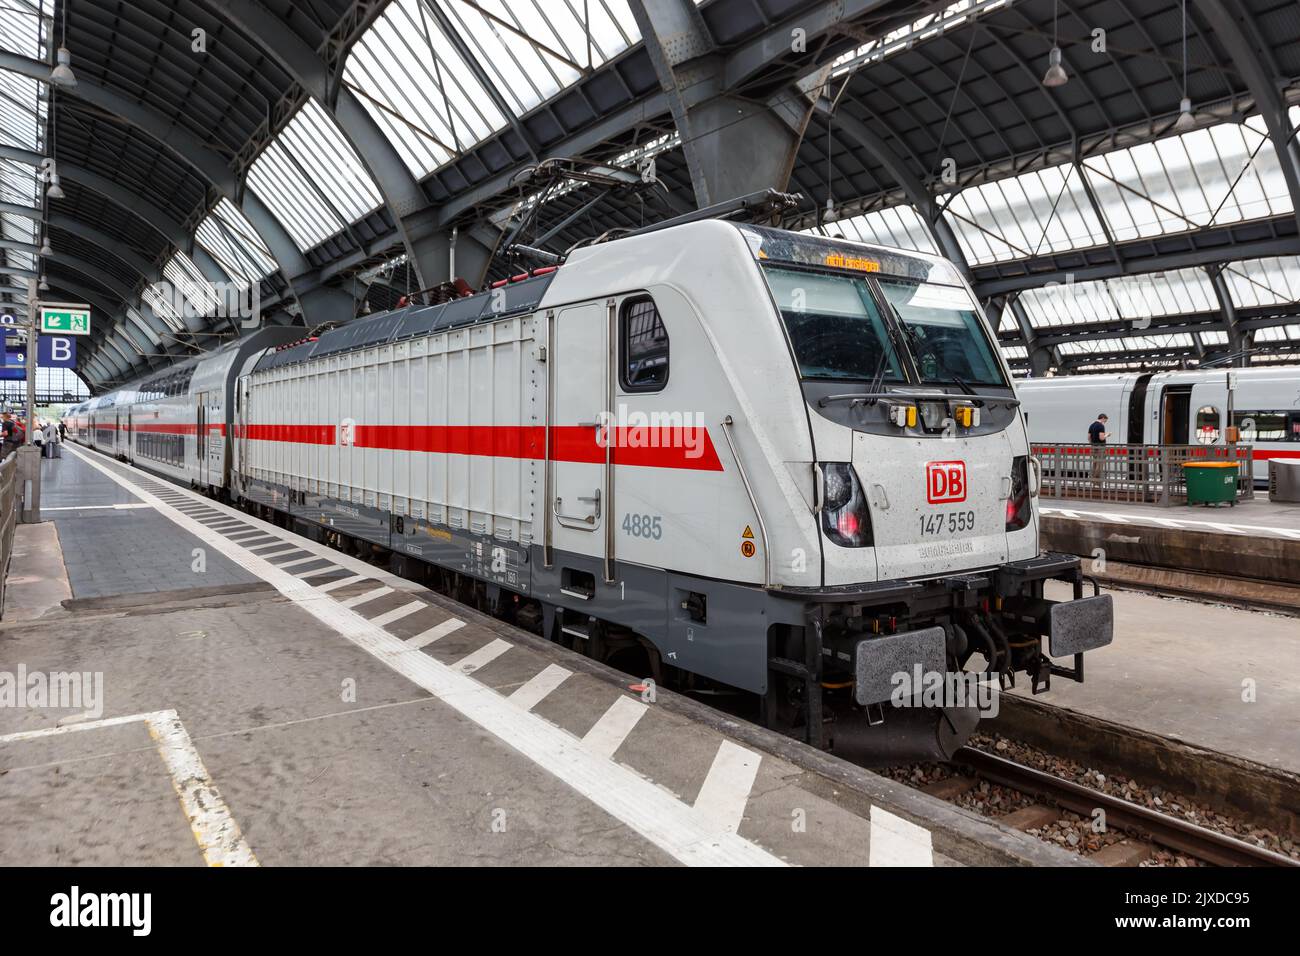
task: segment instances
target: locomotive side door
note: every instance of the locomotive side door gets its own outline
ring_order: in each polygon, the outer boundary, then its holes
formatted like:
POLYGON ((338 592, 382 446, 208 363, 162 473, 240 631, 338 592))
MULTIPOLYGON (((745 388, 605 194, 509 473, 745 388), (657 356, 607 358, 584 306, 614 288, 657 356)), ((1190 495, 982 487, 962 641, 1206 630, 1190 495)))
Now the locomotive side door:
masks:
POLYGON ((547 451, 551 470, 550 535, 553 549, 605 558, 605 535, 600 533, 610 514, 607 459, 600 431, 608 401, 609 352, 607 306, 595 303, 560 310, 554 319, 550 361, 552 400, 547 451))

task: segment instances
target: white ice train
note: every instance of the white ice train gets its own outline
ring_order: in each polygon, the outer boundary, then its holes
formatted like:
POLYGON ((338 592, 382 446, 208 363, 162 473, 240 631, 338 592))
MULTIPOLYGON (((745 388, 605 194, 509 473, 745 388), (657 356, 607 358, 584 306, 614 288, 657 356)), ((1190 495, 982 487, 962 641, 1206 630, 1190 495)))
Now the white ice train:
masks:
POLYGON ((1255 482, 1267 482, 1270 458, 1300 459, 1300 368, 1279 366, 1240 369, 1210 369, 1156 373, 1084 375, 1022 380, 1017 386, 1031 441, 1038 443, 1063 442, 1087 443, 1088 427, 1099 413, 1107 414, 1111 444, 1224 444, 1229 423, 1238 428, 1238 442, 1253 446, 1255 482), (1233 393, 1229 402, 1229 375, 1233 380, 1233 393))
POLYGON ((911 708, 900 674, 952 676, 977 652, 1003 682, 1025 672, 1040 691, 1054 674, 1082 680, 1082 653, 1112 641, 1110 597, 1084 595, 1079 562, 1038 548, 1037 475, 1010 375, 960 272, 943 259, 748 225, 703 220, 580 248, 561 266, 516 276, 481 293, 361 319, 307 341, 284 344, 285 330, 268 329, 205 357, 74 410, 75 439, 261 511, 323 540, 389 555, 460 597, 607 661, 630 661, 679 686, 752 691, 765 721, 821 745, 862 733, 869 751, 948 749, 974 726, 971 708, 911 708), (1074 600, 1052 601, 1043 592, 1050 578, 1072 584, 1074 600))

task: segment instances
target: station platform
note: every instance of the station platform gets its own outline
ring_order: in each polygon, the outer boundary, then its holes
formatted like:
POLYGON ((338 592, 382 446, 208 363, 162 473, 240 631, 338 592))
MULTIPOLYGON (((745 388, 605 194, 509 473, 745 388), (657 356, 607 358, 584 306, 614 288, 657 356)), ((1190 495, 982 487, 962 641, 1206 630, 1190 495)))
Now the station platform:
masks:
MULTIPOLYGON (((1043 547, 1082 557, 1085 574, 1099 581, 1115 601, 1115 639, 1111 645, 1088 654, 1085 684, 1058 679, 1037 701, 1295 774, 1300 774, 1300 549, 1300 505, 1273 503, 1264 495, 1229 508, 1177 507, 1052 499, 1041 500, 1043 547)), ((1069 590, 1061 585, 1053 597, 1066 598, 1069 590)))
MULTIPOLYGON (((1026 686, 1018 686, 1012 693, 1096 718, 1300 775, 1300 621, 1291 616, 1215 605, 1133 591, 1102 589, 1114 597, 1115 633, 1113 644, 1087 654, 1084 684, 1054 678, 1049 691, 1034 697, 1026 686)), ((1047 597, 1067 599, 1069 587, 1052 581, 1047 597)))
POLYGON ((629 687, 629 677, 448 600, 394 575, 90 451, 66 444, 62 460, 43 462, 45 523, 19 527, 5 620, 0 625, 0 670, 35 675, 80 674, 85 694, 0 711, 0 864, 217 865, 407 864, 621 865, 1079 865, 1079 857, 662 689, 651 702, 629 687))
MULTIPOLYGON (((1089 558, 1102 557, 1108 562, 1209 577, 1197 581, 1196 587, 1214 591, 1221 586, 1216 577, 1251 579, 1291 589, 1300 589, 1300 505, 1270 502, 1266 496, 1240 502, 1237 506, 1216 508, 1042 499, 1041 535, 1044 548, 1089 558)), ((1282 602, 1300 603, 1300 590, 1281 593, 1282 602)), ((1156 577, 1136 577, 1134 582, 1158 586, 1165 582, 1156 577)))

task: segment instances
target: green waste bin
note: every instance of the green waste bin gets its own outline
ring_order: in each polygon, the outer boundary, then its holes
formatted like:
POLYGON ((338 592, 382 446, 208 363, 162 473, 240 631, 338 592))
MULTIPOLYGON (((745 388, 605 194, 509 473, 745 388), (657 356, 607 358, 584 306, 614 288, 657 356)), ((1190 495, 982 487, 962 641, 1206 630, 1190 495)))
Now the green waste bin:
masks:
POLYGON ((1239 465, 1235 462, 1215 461, 1207 462, 1184 463, 1183 467, 1187 490, 1187 505, 1203 504, 1208 505, 1226 502, 1235 507, 1237 492, 1237 481, 1239 465))

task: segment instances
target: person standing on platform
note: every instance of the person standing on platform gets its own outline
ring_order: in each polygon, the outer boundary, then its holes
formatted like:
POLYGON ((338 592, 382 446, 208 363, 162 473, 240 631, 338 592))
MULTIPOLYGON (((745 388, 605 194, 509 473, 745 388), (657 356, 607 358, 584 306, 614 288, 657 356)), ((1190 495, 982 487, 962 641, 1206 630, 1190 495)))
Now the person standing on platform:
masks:
POLYGON ((44 457, 51 459, 61 457, 59 453, 58 444, 59 438, 57 430, 53 422, 47 422, 44 427, 43 432, 44 445, 43 447, 44 457))
POLYGON ((62 419, 58 423, 58 437, 60 442, 66 441, 66 437, 67 429, 66 425, 62 419))
POLYGON ((15 450, 21 443, 17 436, 18 432, 18 426, 12 414, 5 411, 0 419, 0 441, 2 441, 2 451, 0 451, 0 457, 6 456, 15 450))
POLYGON ((1102 478, 1104 467, 1105 444, 1109 436, 1107 429, 1108 425, 1108 416, 1104 413, 1100 413, 1088 429, 1089 439, 1092 451, 1092 479, 1099 484, 1102 478))

